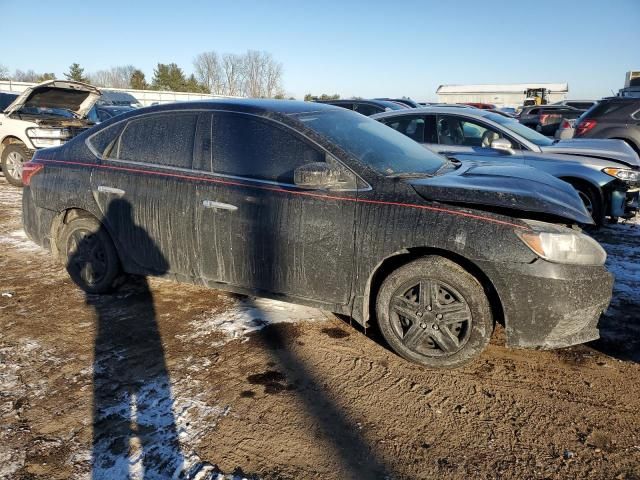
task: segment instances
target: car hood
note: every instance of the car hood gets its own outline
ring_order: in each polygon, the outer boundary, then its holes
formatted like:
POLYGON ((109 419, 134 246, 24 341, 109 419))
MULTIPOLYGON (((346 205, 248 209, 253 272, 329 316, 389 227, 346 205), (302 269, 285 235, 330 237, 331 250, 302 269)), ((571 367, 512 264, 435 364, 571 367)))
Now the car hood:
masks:
POLYGON ((549 146, 540 147, 543 153, 579 155, 594 157, 621 162, 629 166, 640 167, 640 159, 634 150, 625 142, 621 140, 605 139, 569 139, 567 140, 562 140, 549 146))
POLYGON ((69 81, 51 80, 39 84, 29 88, 21 94, 5 109, 4 114, 9 115, 22 109, 31 107, 36 108, 65 109, 74 113, 79 118, 84 118, 99 98, 101 94, 100 90, 93 86, 81 82, 69 81))
POLYGON ((419 195, 426 199, 444 203, 467 204, 478 207, 483 206, 514 211, 531 212, 554 216, 582 224, 594 224, 592 219, 574 188, 565 182, 534 168, 514 165, 477 162, 463 162, 461 166, 453 171, 433 177, 407 180, 419 195))

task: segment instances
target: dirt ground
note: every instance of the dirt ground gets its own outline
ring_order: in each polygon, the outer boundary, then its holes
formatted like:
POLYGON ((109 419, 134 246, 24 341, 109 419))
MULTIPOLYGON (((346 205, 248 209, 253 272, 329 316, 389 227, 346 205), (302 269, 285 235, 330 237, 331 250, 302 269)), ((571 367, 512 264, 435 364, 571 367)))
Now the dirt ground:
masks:
POLYGON ((610 254, 609 265, 618 277, 613 305, 602 321, 603 340, 560 351, 506 350, 500 330, 479 360, 464 369, 444 372, 429 370, 408 363, 389 351, 373 331, 362 333, 345 320, 317 310, 233 296, 212 290, 151 279, 106 297, 86 296, 73 285, 63 268, 22 234, 20 220, 20 191, 0 180, 0 462, 0 479, 178 478, 183 467, 189 478, 333 479, 546 478, 640 479, 640 224, 608 227, 598 234, 610 254))

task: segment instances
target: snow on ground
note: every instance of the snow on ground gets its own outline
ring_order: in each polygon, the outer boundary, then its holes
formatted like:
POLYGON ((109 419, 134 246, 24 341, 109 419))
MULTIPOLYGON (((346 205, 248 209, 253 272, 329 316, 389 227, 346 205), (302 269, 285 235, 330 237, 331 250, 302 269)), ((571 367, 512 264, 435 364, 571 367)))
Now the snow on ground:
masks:
POLYGON ((16 250, 32 252, 38 252, 36 251, 44 252, 44 250, 36 244, 29 239, 23 230, 18 230, 5 234, 0 234, 0 246, 6 247, 9 246, 16 250))
POLYGON ((190 322, 190 333, 179 338, 190 341, 196 340, 207 337, 210 333, 214 332, 223 334, 224 338, 213 343, 217 347, 237 339, 246 339, 248 334, 259 330, 271 324, 284 323, 295 323, 303 321, 323 321, 327 319, 327 315, 320 310, 313 308, 261 298, 245 297, 247 298, 229 298, 228 303, 223 312, 213 314, 209 313, 195 318, 190 322))

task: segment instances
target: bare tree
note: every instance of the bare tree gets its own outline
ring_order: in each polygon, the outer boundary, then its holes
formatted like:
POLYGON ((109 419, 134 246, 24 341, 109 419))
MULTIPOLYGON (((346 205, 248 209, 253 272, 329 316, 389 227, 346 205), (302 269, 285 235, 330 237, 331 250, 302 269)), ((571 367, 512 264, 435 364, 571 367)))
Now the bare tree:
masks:
POLYGON ((136 68, 132 65, 126 65, 124 66, 116 66, 106 70, 100 70, 90 74, 89 75, 90 82, 95 85, 103 87, 118 88, 129 88, 131 77, 136 70, 136 68))
POLYGON ((199 54, 194 60, 195 76, 200 84, 205 85, 212 94, 223 94, 225 90, 225 84, 223 68, 221 66, 218 54, 214 51, 210 51, 199 54))
POLYGON ((1 64, 0 65, 0 80, 9 80, 10 78, 10 76, 8 68, 1 64))
POLYGON ((283 67, 281 63, 277 62, 268 53, 268 59, 265 71, 265 96, 270 98, 275 97, 284 97, 285 93, 282 84, 283 67))
POLYGON ((224 93, 231 96, 240 95, 243 93, 244 76, 244 60, 242 56, 235 54, 224 54, 222 57, 222 66, 224 86, 224 93))
POLYGON ((266 65, 265 62, 266 52, 262 52, 253 50, 248 50, 244 56, 244 70, 245 74, 244 83, 244 94, 249 97, 258 98, 264 96, 264 74, 266 65))

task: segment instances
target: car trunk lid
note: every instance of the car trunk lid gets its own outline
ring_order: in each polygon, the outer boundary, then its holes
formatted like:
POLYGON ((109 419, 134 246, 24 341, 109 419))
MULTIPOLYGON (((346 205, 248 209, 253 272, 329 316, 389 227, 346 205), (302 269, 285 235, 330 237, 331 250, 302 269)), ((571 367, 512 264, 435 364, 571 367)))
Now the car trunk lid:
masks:
POLYGON ((9 115, 31 108, 36 109, 62 109, 71 112, 78 118, 85 118, 93 106, 99 98, 101 94, 100 90, 93 86, 84 83, 72 81, 50 80, 29 88, 21 94, 6 108, 4 114, 9 115))

